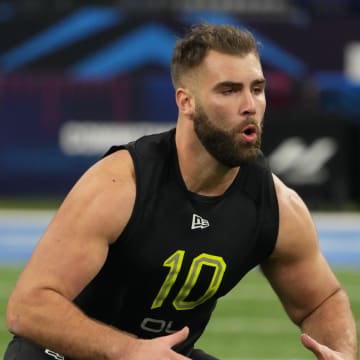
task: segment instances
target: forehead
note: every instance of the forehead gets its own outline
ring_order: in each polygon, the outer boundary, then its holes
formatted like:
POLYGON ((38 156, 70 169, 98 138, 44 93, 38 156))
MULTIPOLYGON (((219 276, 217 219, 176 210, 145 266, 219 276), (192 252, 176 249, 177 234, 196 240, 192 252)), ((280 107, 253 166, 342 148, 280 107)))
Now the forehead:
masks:
POLYGON ((210 82, 235 81, 236 82, 251 82, 264 77, 261 64, 259 59, 253 52, 245 55, 234 55, 224 54, 216 51, 210 50, 204 59, 200 67, 200 75, 205 81, 210 82))

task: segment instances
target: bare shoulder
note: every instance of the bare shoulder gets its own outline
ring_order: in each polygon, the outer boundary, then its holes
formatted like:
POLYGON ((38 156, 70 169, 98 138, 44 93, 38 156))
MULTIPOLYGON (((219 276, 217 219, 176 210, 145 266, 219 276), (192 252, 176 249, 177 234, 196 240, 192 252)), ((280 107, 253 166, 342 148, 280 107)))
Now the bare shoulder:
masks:
POLYGON ((309 252, 312 248, 315 250, 318 246, 317 235, 314 223, 308 208, 298 193, 283 183, 279 178, 274 175, 274 181, 279 207, 279 227, 278 238, 275 253, 274 255, 280 254, 284 252, 290 255, 301 255, 303 251, 309 252))
POLYGON ((306 208, 306 207, 303 201, 296 191, 286 185, 275 175, 273 175, 274 182, 277 195, 280 208, 280 210, 283 210, 283 208, 287 210, 291 210, 291 209, 295 210, 301 208, 306 208))
POLYGON ((135 176, 133 162, 131 157, 128 151, 124 149, 124 150, 115 151, 115 152, 103 158, 97 162, 87 170, 84 175, 85 176, 89 174, 91 176, 96 174, 96 177, 101 181, 109 181, 109 180, 113 183, 120 182, 123 184, 130 183, 134 182, 135 176))
POLYGON ((99 229, 94 229, 95 233, 101 229, 106 232, 104 235, 110 243, 114 241, 124 228, 130 217, 135 200, 136 191, 134 166, 130 155, 127 150, 121 150, 113 153, 100 160, 88 169, 73 187, 59 210, 59 214, 71 213, 75 210, 81 211, 84 217, 88 215, 89 227, 99 225, 99 229))

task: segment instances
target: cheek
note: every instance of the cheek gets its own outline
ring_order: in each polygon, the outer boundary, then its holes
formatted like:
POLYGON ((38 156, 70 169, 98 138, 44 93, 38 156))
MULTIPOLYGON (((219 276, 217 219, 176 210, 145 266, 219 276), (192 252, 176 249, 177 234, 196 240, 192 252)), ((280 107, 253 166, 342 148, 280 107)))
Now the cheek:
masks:
POLYGON ((214 116, 223 118, 232 117, 237 111, 237 103, 231 99, 231 97, 226 98, 222 97, 220 100, 216 99, 209 103, 208 106, 209 115, 213 115, 214 116))
POLYGON ((266 104, 266 99, 265 94, 264 96, 259 98, 258 104, 260 111, 265 112, 267 103, 266 104))
POLYGON ((231 128, 231 119, 233 119, 235 114, 231 109, 230 107, 223 106, 219 107, 215 107, 209 111, 209 117, 212 121, 218 125, 220 125, 225 128, 226 128, 227 123, 231 128))

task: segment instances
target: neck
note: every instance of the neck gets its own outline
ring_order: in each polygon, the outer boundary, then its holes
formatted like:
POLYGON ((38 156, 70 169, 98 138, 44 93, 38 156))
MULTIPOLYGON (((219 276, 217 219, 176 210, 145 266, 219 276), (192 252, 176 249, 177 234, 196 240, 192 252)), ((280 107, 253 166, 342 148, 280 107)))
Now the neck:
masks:
MULTIPOLYGON (((230 168, 223 165, 210 155, 200 142, 192 128, 187 131, 178 123, 176 134, 176 145, 180 170, 185 184, 188 190, 199 195, 212 196, 218 196, 223 194, 230 186, 238 174, 239 167, 230 168)), ((192 125, 191 123, 187 126, 192 125)))

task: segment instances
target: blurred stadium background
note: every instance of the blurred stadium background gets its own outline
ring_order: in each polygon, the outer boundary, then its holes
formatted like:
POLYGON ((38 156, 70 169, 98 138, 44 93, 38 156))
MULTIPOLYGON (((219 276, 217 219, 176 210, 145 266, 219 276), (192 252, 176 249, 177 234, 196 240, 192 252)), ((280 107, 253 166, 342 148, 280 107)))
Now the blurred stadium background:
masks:
MULTIPOLYGON (((260 43, 264 70, 267 80, 268 111, 266 115, 263 149, 277 175, 300 193, 312 211, 318 227, 321 246, 349 292, 357 319, 360 318, 360 141, 360 0, 182 0, 122 0, 114 1, 30 0, 0 1, 0 356, 9 337, 4 320, 5 303, 16 277, 56 207, 79 176, 104 153, 110 145, 130 141, 143 134, 169 128, 175 125, 177 112, 169 74, 169 64, 174 41, 188 26, 200 22, 235 24, 252 30, 260 43)), ((300 347, 297 329, 289 323, 272 292, 255 269, 233 294, 222 301, 207 334, 201 342, 222 359, 308 359, 313 358, 300 347)))

